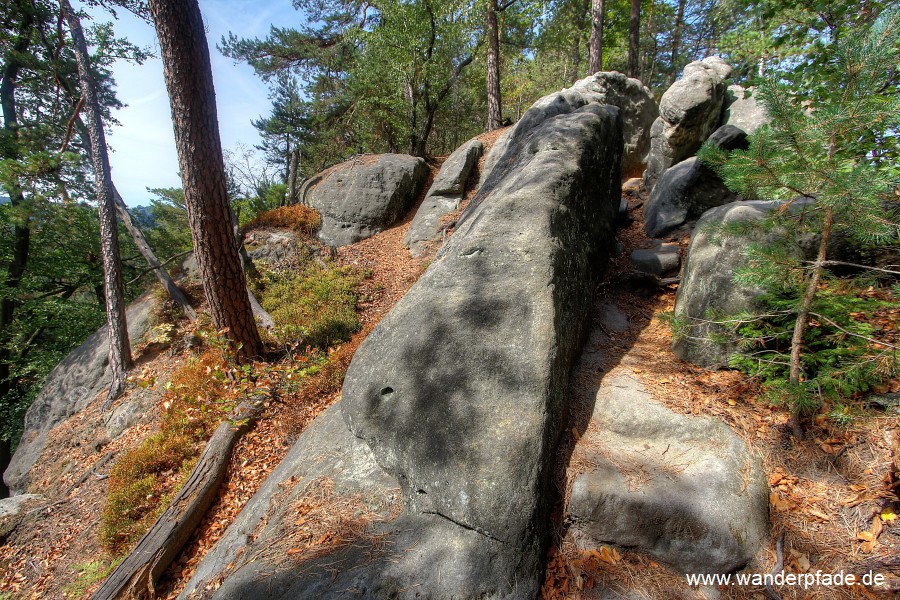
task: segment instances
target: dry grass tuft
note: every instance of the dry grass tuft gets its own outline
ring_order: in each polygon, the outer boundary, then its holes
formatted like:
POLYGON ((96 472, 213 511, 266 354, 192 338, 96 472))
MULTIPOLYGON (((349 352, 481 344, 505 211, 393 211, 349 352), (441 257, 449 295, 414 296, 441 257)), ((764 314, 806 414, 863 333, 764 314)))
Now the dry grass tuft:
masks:
POLYGON ((297 204, 298 205, 285 206, 266 211, 261 213, 244 227, 245 231, 265 227, 290 229, 305 237, 311 237, 320 226, 320 216, 318 212, 308 206, 297 204))

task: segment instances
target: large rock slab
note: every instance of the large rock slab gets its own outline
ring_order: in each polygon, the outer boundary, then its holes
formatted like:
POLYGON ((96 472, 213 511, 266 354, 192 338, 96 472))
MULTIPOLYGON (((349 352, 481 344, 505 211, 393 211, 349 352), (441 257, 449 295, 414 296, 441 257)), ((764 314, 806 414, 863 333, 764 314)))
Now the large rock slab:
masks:
POLYGON ((659 115, 659 109, 651 91, 641 81, 618 72, 599 72, 576 83, 574 87, 597 95, 597 102, 618 107, 623 119, 624 149, 622 159, 622 177, 640 177, 646 167, 650 149, 650 131, 654 122, 659 115))
POLYGON ((440 218, 457 209, 465 191, 465 184, 472 170, 483 152, 483 143, 476 139, 472 139, 453 152, 442 165, 438 174, 416 213, 403 241, 404 245, 411 250, 412 256, 419 256, 427 243, 440 238, 440 218))
POLYGON ((762 105, 754 94, 755 87, 745 88, 737 84, 728 86, 726 94, 725 105, 722 118, 723 124, 732 125, 739 128, 748 134, 752 134, 761 126, 769 123, 770 119, 762 105))
MULTIPOLYGON (((622 177, 640 177, 648 160, 650 145, 650 131, 659 113, 657 105, 650 90, 637 79, 628 77, 620 72, 599 72, 575 83, 573 87, 560 93, 568 96, 567 102, 584 103, 591 102, 616 106, 622 115, 624 144, 621 169, 622 177)), ((510 141, 519 126, 518 122, 514 127, 504 132, 496 141, 486 158, 481 174, 480 185, 484 184, 496 164, 507 151, 510 141)), ((552 112, 556 109, 547 100, 558 97, 558 94, 552 94, 536 102, 532 109, 552 112)))
MULTIPOLYGON (((103 326, 76 349, 69 353, 48 375, 40 392, 26 412, 22 437, 8 467, 3 476, 13 495, 27 491, 29 481, 28 472, 37 461, 45 447, 48 433, 59 423, 82 410, 102 391, 108 386, 111 379, 108 367, 108 349, 107 328, 103 326)), ((147 328, 155 301, 149 293, 129 304, 126 313, 129 337, 133 345, 139 342, 147 328)))
POLYGON ((671 166, 694 155, 701 145, 719 124, 726 90, 726 80, 732 70, 720 57, 713 56, 689 64, 685 67, 682 78, 673 84, 661 97, 659 109, 660 115, 651 128, 651 148, 643 183, 651 191, 660 176, 671 166))
MULTIPOLYGON (((730 341, 731 333, 724 326, 714 322, 715 319, 760 309, 758 298, 762 292, 758 287, 737 283, 734 279, 735 271, 746 264, 746 251, 749 244, 766 241, 751 235, 731 235, 721 231, 723 225, 734 223, 751 223, 759 221, 782 203, 775 201, 741 201, 708 210, 699 220, 687 252, 681 283, 677 292, 674 314, 678 327, 673 343, 673 351, 679 358, 705 367, 718 368, 727 366, 729 358, 737 349, 737 342, 730 341)), ((774 231, 766 235, 766 239, 772 239, 782 233, 774 231)), ((797 257, 803 257, 803 251, 798 242, 796 249, 797 257)))
POLYGON ((423 159, 406 155, 385 154, 355 158, 330 169, 312 191, 309 205, 321 213, 321 224, 318 235, 324 243, 337 247, 351 244, 380 232, 400 219, 419 196, 428 174, 428 169, 423 159))
POLYGON ((439 564, 442 572, 469 576, 434 577, 408 594, 444 598, 535 598, 541 584, 551 498, 550 477, 554 450, 564 421, 566 380, 580 344, 598 270, 607 257, 618 206, 622 144, 621 121, 618 109, 592 102, 579 90, 566 90, 538 101, 523 117, 510 135, 508 147, 459 221, 457 229, 426 272, 360 346, 345 378, 342 405, 344 417, 353 432, 368 443, 380 465, 399 480, 404 495, 405 519, 424 520, 446 539, 439 564))
MULTIPOLYGON (((691 157, 667 169, 654 187, 644 208, 644 229, 650 237, 658 237, 666 234, 687 222, 698 218, 709 209, 737 200, 738 196, 728 188, 714 171, 700 162, 696 157, 691 157)), ((724 125, 711 135, 708 141, 726 150, 745 149, 749 147, 746 133, 731 125, 724 125)))
POLYGON ((583 458, 596 466, 593 471, 576 476, 568 505, 568 514, 578 537, 597 543, 611 543, 644 551, 682 573, 728 573, 744 567, 754 557, 768 536, 768 486, 760 460, 750 453, 745 443, 725 424, 712 419, 679 415, 654 402, 641 383, 630 375, 614 374, 604 379, 598 391, 590 428, 579 443, 590 445, 583 458))

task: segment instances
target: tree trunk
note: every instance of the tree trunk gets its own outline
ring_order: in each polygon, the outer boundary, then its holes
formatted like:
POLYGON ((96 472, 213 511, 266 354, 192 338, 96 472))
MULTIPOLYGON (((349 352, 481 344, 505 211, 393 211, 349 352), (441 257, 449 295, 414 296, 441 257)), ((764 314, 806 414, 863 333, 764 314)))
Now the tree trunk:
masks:
POLYGON ((159 281, 173 300, 181 309, 190 322, 197 318, 197 314, 184 294, 176 284, 157 258, 140 228, 134 222, 120 194, 113 185, 113 191, 116 202, 117 212, 139 251, 153 271, 159 281))
POLYGON ((101 252, 103 260, 109 346, 109 360, 112 379, 104 408, 108 408, 124 389, 126 381, 126 371, 133 365, 126 322, 124 288, 119 251, 118 228, 109 160, 101 118, 101 109, 94 81, 90 71, 90 60, 80 21, 67 0, 60 0, 60 7, 67 21, 71 33, 91 145, 91 155, 99 209, 101 252))
POLYGON ((632 0, 629 29, 628 69, 628 77, 638 78, 640 73, 640 18, 641 0, 632 0))
POLYGON ((289 173, 287 183, 287 190, 286 201, 287 205, 293 205, 297 203, 297 188, 299 176, 301 153, 300 149, 295 147, 290 153, 289 168, 289 173))
POLYGON ((686 5, 686 0, 678 0, 676 19, 673 31, 671 57, 671 72, 668 78, 668 85, 671 86, 674 82, 677 76, 678 68, 677 64, 684 18, 684 13, 686 5))
POLYGON ((591 74, 602 71, 603 34, 605 15, 605 0, 592 0, 591 21, 590 48, 590 70, 591 74))
POLYGON ((500 82, 500 59, 498 7, 497 0, 487 0, 486 19, 488 40, 486 64, 487 97, 488 111, 486 131, 490 131, 502 127, 502 112, 500 82))
POLYGON ((176 557, 201 521, 209 507, 215 499, 226 472, 234 446, 263 410, 263 397, 256 397, 246 401, 237 408, 231 417, 220 424, 207 444, 190 476, 165 511, 141 539, 121 564, 117 566, 93 595, 91 600, 114 600, 121 597, 136 598, 155 598, 154 588, 160 576, 176 557))
MULTIPOLYGON (((831 208, 824 207, 823 226, 817 257, 808 280, 798 311, 791 341, 790 366, 789 382, 797 387, 801 382, 802 369, 800 361, 803 343, 803 337, 808 324, 810 309, 815 296, 827 256, 827 248, 830 237, 833 219, 831 208)), ((791 426, 796 439, 802 439, 803 435, 800 406, 797 402, 791 406, 791 426)))
POLYGON ((234 344, 237 358, 243 360, 262 354, 263 345, 252 314, 244 275, 231 226, 233 215, 227 196, 225 172, 217 119, 214 88, 208 48, 201 13, 196 0, 150 0, 149 4, 158 35, 166 83, 169 95, 177 150, 192 238, 211 315, 217 329, 226 329, 234 344))
POLYGON ((583 0, 575 20, 575 34, 573 38, 572 55, 572 65, 573 69, 569 83, 573 84, 577 82, 581 59, 581 44, 582 32, 584 28, 587 15, 590 9, 590 0, 583 0))

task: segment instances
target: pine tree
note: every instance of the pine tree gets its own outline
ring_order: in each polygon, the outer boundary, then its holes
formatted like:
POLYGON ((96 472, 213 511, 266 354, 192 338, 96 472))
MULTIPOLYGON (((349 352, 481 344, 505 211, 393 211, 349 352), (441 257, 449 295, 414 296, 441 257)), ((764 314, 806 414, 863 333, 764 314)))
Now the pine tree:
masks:
POLYGON ((774 387, 792 407, 792 425, 796 437, 802 436, 802 415, 817 406, 823 393, 865 388, 866 377, 884 376, 897 365, 896 349, 878 353, 880 346, 866 334, 867 329, 840 312, 849 306, 846 294, 832 293, 837 282, 826 268, 836 265, 828 256, 830 243, 837 235, 861 246, 885 243, 898 239, 898 225, 895 216, 897 174, 878 159, 887 145, 896 150, 900 108, 895 71, 900 59, 900 11, 886 11, 868 29, 835 42, 832 62, 825 69, 840 82, 820 102, 810 103, 807 96, 773 75, 759 82, 758 93, 772 121, 752 135, 750 149, 729 154, 707 146, 701 151, 699 158, 717 170, 728 186, 744 196, 782 199, 787 201, 763 226, 769 228, 780 227, 818 236, 817 253, 813 262, 789 257, 775 243, 749 247, 747 268, 740 275, 746 281, 761 284, 776 312, 790 321, 789 353, 773 344, 787 335, 765 337, 756 325, 743 333, 756 335, 756 347, 766 337, 766 361, 756 361, 771 374, 772 364, 787 366, 786 379, 774 387), (856 340, 841 357, 813 356, 814 347, 826 351, 839 338, 856 340), (859 352, 860 342, 868 345, 868 351, 859 352))

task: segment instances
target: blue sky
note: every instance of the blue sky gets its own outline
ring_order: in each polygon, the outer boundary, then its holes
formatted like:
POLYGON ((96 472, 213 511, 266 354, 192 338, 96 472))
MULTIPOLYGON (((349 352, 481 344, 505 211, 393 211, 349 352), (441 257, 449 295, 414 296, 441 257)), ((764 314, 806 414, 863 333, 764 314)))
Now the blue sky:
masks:
MULTIPOLYGON (((118 97, 127 106, 114 114, 121 124, 111 128, 108 142, 113 151, 111 155, 112 175, 117 187, 128 205, 147 205, 151 196, 145 188, 180 187, 168 98, 164 83, 162 62, 156 57, 137 67, 120 60, 113 67, 118 97)), ((248 0, 200 0, 210 49, 223 149, 233 149, 240 143, 251 146, 260 140, 250 121, 269 113, 268 89, 246 64, 235 64, 216 49, 216 44, 230 31, 242 37, 261 37, 267 34, 272 23, 282 26, 299 25, 300 14, 292 8, 291 0, 270 0, 263 2, 248 0)), ((153 27, 121 9, 115 24, 116 34, 142 47, 148 47, 158 56, 158 45, 153 27)), ((96 10, 92 11, 99 22, 112 20, 108 13, 96 10)))

